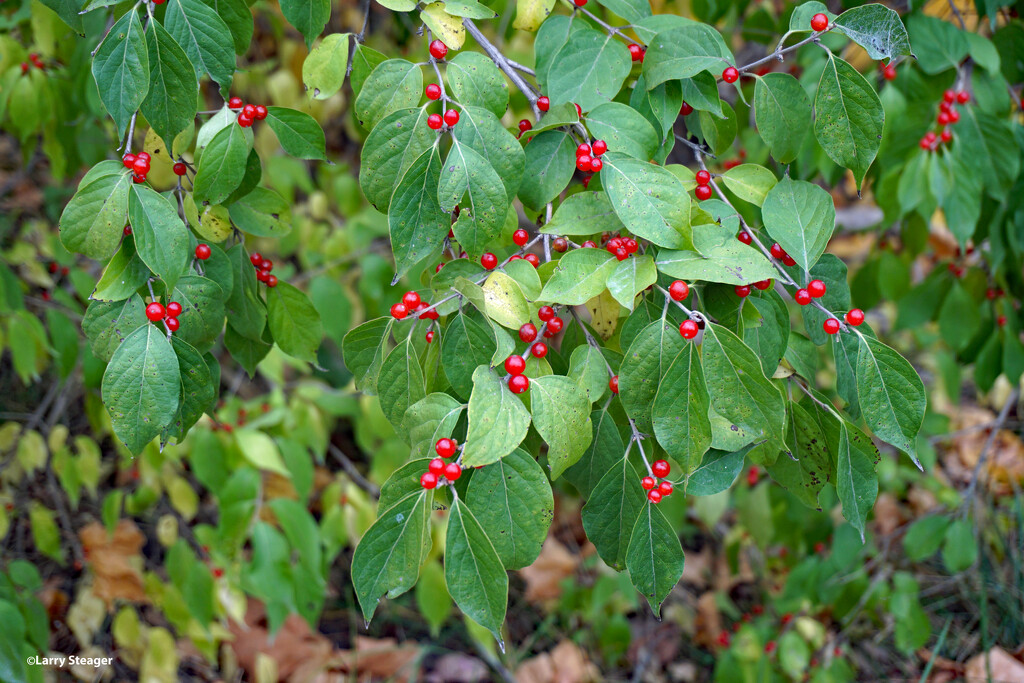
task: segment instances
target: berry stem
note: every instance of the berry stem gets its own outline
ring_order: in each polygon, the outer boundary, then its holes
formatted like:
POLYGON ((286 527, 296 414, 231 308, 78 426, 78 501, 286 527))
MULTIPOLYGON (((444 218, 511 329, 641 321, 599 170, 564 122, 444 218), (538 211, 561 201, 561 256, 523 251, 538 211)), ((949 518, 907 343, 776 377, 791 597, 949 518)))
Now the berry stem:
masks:
POLYGON ((703 145, 697 144, 678 134, 674 134, 677 141, 682 143, 692 149, 695 153, 712 158, 717 158, 716 155, 705 149, 703 145))
POLYGON ((792 52, 807 44, 814 42, 818 42, 820 38, 820 34, 814 33, 808 37, 784 49, 783 44, 790 34, 790 32, 786 32, 782 37, 774 52, 761 59, 755 61, 737 69, 742 73, 750 69, 775 59, 779 61, 784 61, 783 56, 788 53, 792 52))
POLYGON ((635 424, 635 421, 631 418, 627 418, 632 432, 626 452, 626 456, 628 456, 629 450, 633 442, 636 442, 639 451, 649 476, 654 476, 652 468, 644 450, 641 442, 644 437, 644 435, 640 433, 635 424))
POLYGON ((607 23, 585 8, 577 6, 569 0, 563 0, 574 12, 578 12, 583 14, 606 30, 609 34, 620 38, 628 43, 632 43, 636 42, 625 36, 619 28, 614 27, 607 23))
POLYGON ((569 311, 575 320, 579 325, 585 336, 587 343, 592 347, 597 350, 605 364, 610 377, 614 377, 616 373, 613 370, 604 355, 601 351, 601 347, 590 333, 574 308, 569 307, 569 311))
POLYGON ((500 70, 504 72, 506 75, 527 98, 537 119, 541 119, 541 113, 537 105, 538 96, 533 87, 529 85, 511 65, 506 57, 483 34, 471 19, 464 19, 464 24, 469 34, 474 38, 500 70))
POLYGON ((443 78, 436 60, 432 55, 429 61, 437 77, 437 83, 441 92, 440 100, 442 107, 442 111, 446 110, 448 99, 443 78))

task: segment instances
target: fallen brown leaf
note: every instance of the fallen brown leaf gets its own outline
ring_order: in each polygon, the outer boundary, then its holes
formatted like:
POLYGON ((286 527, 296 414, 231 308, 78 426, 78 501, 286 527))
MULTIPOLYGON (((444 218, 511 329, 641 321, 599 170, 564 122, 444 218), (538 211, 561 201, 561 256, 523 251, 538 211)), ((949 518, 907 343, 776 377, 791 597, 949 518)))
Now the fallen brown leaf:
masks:
POLYGON ((515 676, 518 683, 587 683, 600 680, 600 672, 596 666, 588 660, 584 652, 574 643, 564 639, 549 653, 542 653, 525 661, 516 669, 515 676))
POLYGON ((895 496, 887 492, 879 495, 874 506, 874 522, 880 535, 886 536, 895 532, 902 522, 902 516, 899 504, 895 496))
POLYGON ((581 560, 580 556, 574 555, 550 535, 544 542, 540 554, 533 564, 519 571, 526 583, 525 598, 530 602, 541 603, 557 599, 561 594, 560 582, 567 577, 572 576, 581 560))
POLYGON ((428 683, 477 683, 488 678, 489 671, 486 665, 477 658, 459 653, 451 653, 441 657, 434 663, 433 670, 423 679, 428 683))
POLYGON ((706 647, 717 647, 719 635, 723 628, 721 614, 716 603, 714 593, 709 591, 702 594, 697 603, 695 626, 696 632, 694 638, 695 642, 706 647))
POLYGON ((239 665, 248 673, 251 680, 255 680, 259 656, 263 654, 276 661, 279 681, 308 682, 325 669, 334 652, 331 643, 319 633, 313 633, 306 622, 296 614, 290 615, 272 638, 268 632, 264 605, 258 601, 250 599, 244 625, 230 620, 228 627, 234 637, 230 644, 239 665))
MULTIPOLYGON (((992 424, 997 416, 991 411, 978 407, 966 406, 957 411, 957 418, 953 425, 954 430, 969 430, 954 437, 950 448, 943 459, 943 464, 953 480, 966 484, 973 478, 974 469, 988 440, 989 430, 982 427, 992 424)), ((987 475, 984 480, 988 488, 997 495, 1010 495, 1014 489, 1011 481, 1024 482, 1024 442, 1011 430, 1000 430, 993 439, 985 466, 987 475)))
POLYGON ((1024 681, 1024 664, 999 647, 995 647, 988 651, 989 664, 986 666, 986 654, 982 653, 968 660, 965 670, 965 683, 986 683, 990 680, 999 683, 1013 683, 1024 681), (991 680, 988 676, 989 670, 991 674, 991 680))
POLYGON ((94 575, 93 592, 96 596, 104 600, 109 608, 117 598, 137 602, 142 602, 147 600, 141 575, 132 564, 132 558, 137 557, 146 540, 132 520, 122 519, 118 524, 113 535, 109 535, 104 525, 94 522, 80 530, 79 535, 87 561, 94 575))
POLYGON ((420 649, 418 645, 411 643, 399 645, 395 639, 377 639, 359 636, 356 641, 356 651, 342 651, 332 662, 332 666, 340 665, 343 671, 355 675, 358 681, 374 681, 385 680, 403 683, 409 680, 415 672, 415 665, 420 656, 420 649))

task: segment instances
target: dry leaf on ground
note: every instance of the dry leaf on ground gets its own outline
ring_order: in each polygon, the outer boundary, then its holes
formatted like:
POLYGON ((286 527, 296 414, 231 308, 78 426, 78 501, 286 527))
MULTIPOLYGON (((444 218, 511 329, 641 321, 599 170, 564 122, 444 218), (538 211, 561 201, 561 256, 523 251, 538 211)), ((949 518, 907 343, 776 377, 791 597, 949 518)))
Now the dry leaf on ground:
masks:
POLYGON ((515 675, 517 683, 587 683, 600 680, 600 673, 596 666, 588 660, 584 652, 574 642, 563 640, 549 653, 543 653, 527 660, 516 670, 515 675))
POLYGON ((79 535, 87 561, 94 575, 93 593, 106 602, 109 608, 116 598, 138 602, 147 600, 141 575, 132 563, 132 558, 137 557, 146 540, 132 520, 123 519, 118 524, 113 535, 109 535, 105 527, 101 524, 94 522, 80 530, 79 535))
MULTIPOLYGON (((995 647, 988 652, 991 680, 1000 683, 1004 683, 1024 681, 1024 664, 999 647, 995 647)), ((987 674, 986 655, 982 653, 970 659, 967 663, 965 670, 965 683, 986 683, 989 679, 987 674)))
POLYGON ((526 582, 525 596, 528 601, 538 603, 557 599, 561 594, 561 581, 574 573, 581 559, 580 557, 571 553, 560 543, 552 537, 548 537, 543 544, 541 552, 533 564, 520 570, 520 574, 526 582))
MULTIPOLYGON (((958 410, 954 430, 972 430, 955 436, 943 462, 945 467, 953 479, 962 483, 970 483, 974 469, 989 437, 988 429, 971 429, 993 423, 996 419, 996 414, 984 408, 966 406, 958 410)), ((1024 443, 1012 430, 999 430, 993 440, 986 464, 987 475, 984 479, 990 490, 999 495, 1010 495, 1013 490, 1010 480, 1024 482, 1024 443)))

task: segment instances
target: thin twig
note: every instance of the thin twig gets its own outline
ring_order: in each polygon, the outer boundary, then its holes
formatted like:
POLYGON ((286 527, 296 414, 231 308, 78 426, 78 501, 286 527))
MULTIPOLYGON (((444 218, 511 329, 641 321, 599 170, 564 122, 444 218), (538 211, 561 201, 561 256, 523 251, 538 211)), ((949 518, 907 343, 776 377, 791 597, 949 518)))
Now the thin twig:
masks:
POLYGON ((960 514, 966 516, 977 493, 977 487, 981 472, 991 452, 996 437, 1006 421, 1011 409, 1017 403, 1019 392, 1015 388, 1010 394, 995 421, 979 455, 973 471, 971 481, 963 496, 963 501, 961 505, 960 514))
POLYGON ((355 484, 375 498, 380 498, 380 489, 374 484, 366 479, 358 470, 353 463, 343 451, 332 443, 328 445, 328 449, 332 456, 338 461, 342 468, 355 484))
POLYGON ((712 158, 717 158, 716 155, 705 149, 703 145, 697 144, 678 134, 674 134, 677 141, 682 143, 691 148, 694 152, 712 158))
POLYGON ((953 0, 948 0, 948 3, 962 30, 967 31, 963 16, 953 0))
MULTIPOLYGON (((755 67, 774 60, 783 61, 784 55, 794 51, 807 44, 814 42, 818 42, 820 38, 821 33, 815 33, 810 36, 786 48, 781 48, 782 42, 780 42, 775 51, 766 56, 748 64, 737 68, 740 73, 744 73, 755 67)), ((783 36, 783 42, 787 36, 783 36)))
POLYGON ((528 99, 537 119, 541 119, 541 113, 537 105, 538 96, 534 90, 511 65, 506 57, 482 34, 471 19, 464 19, 464 25, 470 34, 480 45, 492 60, 528 99))

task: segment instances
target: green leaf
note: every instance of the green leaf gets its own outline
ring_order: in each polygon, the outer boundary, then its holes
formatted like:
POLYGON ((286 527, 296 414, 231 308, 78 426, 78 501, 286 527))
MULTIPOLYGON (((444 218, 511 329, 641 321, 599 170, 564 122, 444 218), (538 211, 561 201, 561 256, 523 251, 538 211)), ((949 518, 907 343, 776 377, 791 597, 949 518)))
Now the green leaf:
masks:
POLYGON ((768 260, 757 250, 734 239, 731 239, 719 246, 704 250, 702 254, 695 251, 678 251, 664 250, 659 252, 656 264, 660 272, 674 278, 688 280, 698 280, 728 284, 750 284, 777 276, 777 272, 768 260))
POLYGON ((316 353, 323 338, 323 328, 319 313, 304 293, 288 283, 279 281, 276 287, 267 288, 267 307, 269 328, 277 345, 287 354, 299 359, 312 363, 316 363, 316 353))
POLYGON ((774 174, 770 170, 755 164, 741 164, 726 171, 722 175, 725 186, 740 198, 753 204, 760 206, 764 203, 766 196, 776 185, 778 181, 774 174))
POLYGON ((552 479, 556 479, 570 466, 577 462, 589 446, 591 436, 590 401, 583 389, 572 379, 558 375, 548 375, 531 380, 530 386, 531 407, 534 427, 548 446, 547 455, 552 479))
POLYGON ((744 342, 754 349, 761 361, 765 376, 773 375, 785 353, 791 329, 789 313, 784 302, 779 294, 772 289, 763 294, 748 298, 741 311, 744 342))
POLYGON ((254 24, 253 15, 245 0, 202 0, 221 17, 230 30, 233 40, 235 52, 239 55, 245 55, 251 43, 254 30, 254 24))
POLYGON ((652 431, 652 410, 659 386, 666 372, 680 353, 686 351, 687 342, 682 338, 676 325, 664 318, 659 318, 645 327, 632 342, 623 357, 619 370, 619 396, 626 414, 636 422, 639 429, 648 432, 652 431))
MULTIPOLYGON (((412 457, 430 458, 434 456, 434 447, 438 439, 451 436, 463 411, 467 407, 446 393, 435 392, 427 395, 407 408, 401 431, 407 436, 412 450, 412 457)), ((420 486, 418 479, 423 470, 416 472, 416 486, 420 486)))
POLYGON ((732 332, 721 326, 709 323, 704 329, 703 354, 703 369, 712 404, 717 413, 748 433, 757 441, 768 441, 767 461, 771 462, 779 450, 786 450, 786 411, 783 396, 778 386, 765 377, 758 356, 732 332))
POLYGON ((131 173, 126 170, 121 173, 83 178, 77 191, 62 213, 59 224, 61 242, 70 251, 77 252, 94 259, 105 259, 114 254, 122 237, 123 229, 128 221, 128 192, 131 185, 131 173))
POLYGON ((124 135, 131 118, 147 96, 150 82, 150 66, 143 28, 136 9, 132 9, 121 17, 111 28, 97 50, 92 65, 92 71, 103 106, 114 120, 119 136, 124 135))
POLYGON ((862 542, 865 538, 865 527, 868 515, 874 505, 878 491, 878 479, 874 469, 878 453, 869 439, 853 425, 841 419, 840 424, 840 435, 837 459, 837 474, 836 487, 845 518, 860 534, 862 542))
POLYGON ((174 419, 178 409, 181 391, 178 360, 166 335, 154 325, 145 325, 132 332, 115 352, 103 375, 102 388, 103 401, 110 415, 114 432, 132 454, 137 454, 165 428, 174 419))
POLYGON ((575 173, 575 154, 576 144, 572 136, 562 130, 550 130, 538 134, 525 146, 525 160, 524 181, 519 188, 519 195, 526 207, 536 211, 542 211, 545 205, 555 199, 565 189, 575 173))
MULTIPOLYGON (((446 75, 454 99, 462 105, 481 107, 490 111, 500 118, 507 111, 509 99, 508 85, 504 76, 491 60, 482 53, 470 51, 463 51, 447 62, 446 75)), ((450 13, 454 13, 451 2, 446 2, 445 9, 450 13)), ((493 13, 487 8, 483 8, 487 11, 493 13)))
POLYGON ((951 23, 939 18, 915 12, 908 20, 907 24, 913 46, 916 51, 917 64, 927 75, 934 75, 958 66, 968 53, 969 45, 963 32, 951 23))
POLYGON ((852 171, 858 188, 879 149, 883 130, 884 112, 878 96, 864 77, 848 63, 830 54, 827 61, 816 91, 814 107, 816 115, 814 129, 817 140, 830 159, 852 171))
POLYGON ((571 352, 569 369, 566 376, 575 380, 587 395, 590 402, 594 403, 602 398, 608 389, 609 375, 608 366, 600 350, 588 344, 580 344, 571 352))
POLYGON ((682 349, 668 367, 658 386, 652 409, 653 431, 658 442, 682 469, 683 474, 688 477, 701 466, 702 460, 712 441, 711 424, 707 414, 710 408, 710 398, 704 377, 697 345, 690 343, 682 349))
POLYGON ((865 421, 877 437, 907 453, 920 469, 916 449, 916 438, 923 422, 927 400, 923 383, 911 364, 894 350, 877 340, 856 331, 860 341, 860 347, 857 360, 857 391, 860 405, 865 421))
POLYGON ((208 366, 202 355, 192 346, 177 336, 172 336, 171 345, 178 361, 182 394, 182 400, 175 419, 166 430, 164 440, 170 435, 179 443, 206 411, 212 409, 216 400, 216 387, 208 366))
POLYGON ((355 47, 352 57, 352 67, 350 77, 350 82, 353 92, 357 97, 363 85, 370 74, 375 67, 387 59, 385 55, 357 41, 355 47))
POLYGON ((625 228, 615 212, 605 192, 588 192, 584 191, 572 195, 562 201, 554 213, 552 219, 541 228, 542 233, 568 236, 596 234, 600 232, 621 230, 625 228))
POLYGON ((802 180, 792 180, 787 176, 768 192, 762 208, 762 215, 766 229, 773 239, 781 245, 804 271, 809 271, 821 256, 831 237, 835 226, 835 208, 831 196, 819 186, 802 180))
POLYGON ((253 134, 251 129, 232 123, 219 131, 207 145, 200 159, 193 187, 193 195, 197 205, 205 203, 220 204, 230 196, 239 186, 245 177, 248 157, 253 147, 253 134))
POLYGON ((442 167, 438 189, 438 201, 442 211, 450 214, 460 202, 466 202, 470 215, 459 220, 453 228, 457 241, 474 260, 485 251, 489 243, 498 237, 504 224, 508 209, 508 202, 501 179, 489 162, 474 149, 456 140, 452 145, 447 158, 442 167))
POLYGON ((551 487, 543 470, 533 457, 521 449, 516 449, 513 453, 501 460, 474 472, 466 494, 466 504, 474 513, 506 569, 520 569, 533 563, 540 553, 553 517, 553 499, 551 487))
POLYGON ((961 118, 954 137, 954 146, 959 158, 970 160, 970 165, 988 195, 998 200, 1005 198, 1018 175, 1021 163, 1018 151, 1019 146, 1009 126, 1002 120, 974 106, 961 107, 961 118))
POLYGON ((605 189, 612 206, 619 218, 630 232, 657 245, 671 249, 682 249, 692 246, 690 227, 690 197, 681 181, 673 174, 662 167, 611 152, 604 154, 604 167, 601 174, 605 189))
POLYGON ((961 351, 969 345, 982 324, 982 317, 977 303, 971 295, 958 281, 954 281, 948 293, 943 300, 938 316, 939 330, 945 342, 955 351, 961 351))
POLYGON ((770 149, 772 157, 781 163, 788 163, 796 159, 804 142, 807 133, 811 126, 811 103, 804 89, 796 78, 786 73, 773 72, 757 79, 755 84, 754 105, 756 126, 759 133, 770 149))
POLYGON ((609 566, 618 571, 626 568, 627 550, 634 526, 646 504, 646 495, 640 484, 640 476, 627 458, 622 457, 607 471, 597 484, 582 510, 582 523, 588 539, 593 543, 599 555, 609 566))
POLYGON ((230 248, 227 254, 230 261, 233 276, 232 291, 224 304, 231 323, 231 327, 242 336, 254 341, 262 340, 267 318, 266 307, 259 295, 256 275, 243 244, 230 248))
POLYGON ((531 422, 530 414, 519 399, 511 393, 506 384, 489 366, 481 365, 473 372, 473 387, 468 406, 468 429, 463 457, 463 465, 468 468, 493 463, 511 453, 525 438, 531 422))
POLYGON ((425 124, 428 114, 426 108, 415 108, 397 111, 387 117, 374 127, 363 146, 359 176, 360 185, 368 201, 381 212, 387 212, 393 192, 416 159, 436 143, 436 134, 425 124))
POLYGON ((365 129, 371 130, 384 118, 396 111, 418 105, 423 94, 423 81, 421 67, 403 59, 390 59, 378 65, 367 78, 355 101, 356 118, 365 129))
POLYGON ((200 0, 168 0, 164 24, 169 33, 184 50, 193 66, 197 79, 206 73, 225 90, 229 89, 236 66, 233 41, 225 41, 226 37, 231 35, 230 30, 225 22, 215 10, 200 0))
POLYGON ((210 348, 223 329, 225 319, 224 292, 216 282, 207 278, 193 275, 187 275, 178 280, 168 300, 180 302, 183 312, 179 315, 180 329, 174 334, 201 351, 205 351, 210 348))
POLYGON ((601 104, 611 101, 620 90, 631 67, 630 55, 625 45, 610 34, 588 28, 574 31, 552 60, 546 89, 553 105, 572 102, 579 105, 584 112, 589 112, 601 104))
POLYGON ((482 286, 484 301, 484 312, 490 321, 511 329, 516 330, 531 319, 531 310, 517 282, 503 272, 492 272, 482 286))
POLYGON ((947 530, 951 522, 949 518, 935 515, 920 518, 913 522, 909 527, 903 539, 903 547, 909 559, 915 562, 919 562, 932 556, 941 546, 947 530))
POLYGON ((642 507, 631 534, 626 555, 626 564, 632 583, 646 598, 656 617, 660 617, 660 606, 682 576, 684 568, 684 555, 678 536, 658 506, 648 503, 642 507))
POLYGON ((324 37, 316 47, 312 49, 304 61, 302 69, 302 79, 305 87, 314 99, 328 99, 338 92, 343 85, 348 68, 351 33, 334 33, 324 37))
POLYGON ((849 9, 841 14, 832 22, 836 30, 845 35, 865 49, 872 60, 890 60, 903 55, 912 56, 910 41, 906 30, 898 13, 882 4, 872 3, 849 9))
POLYGON ((599 4, 603 6, 618 16, 623 18, 629 23, 636 23, 645 18, 650 17, 652 13, 650 5, 646 0, 599 0, 599 4))
POLYGON ((505 616, 508 596, 508 577, 504 567, 487 534, 470 509, 456 497, 450 510, 445 545, 445 578, 449 593, 464 614, 491 632, 497 640, 501 641, 500 629, 505 616))
POLYGON ((648 88, 652 88, 668 80, 690 78, 706 70, 717 74, 735 61, 718 34, 712 27, 702 24, 692 23, 658 33, 649 43, 647 52, 643 61, 643 74, 648 88))
POLYGON ((397 430, 401 427, 407 408, 426 396, 423 373, 419 363, 417 351, 411 342, 411 338, 407 338, 390 352, 382 364, 378 381, 380 406, 385 416, 397 430))
POLYGON ((266 122, 275 133, 284 151, 290 155, 301 159, 320 160, 326 160, 325 150, 326 142, 323 130, 313 117, 306 113, 293 109, 277 106, 269 106, 266 122))
MULTIPOLYGON (((679 115, 683 99, 680 81, 676 80, 667 81, 648 90, 642 74, 631 91, 629 105, 644 116, 659 133, 661 140, 666 139, 679 115)), ((721 110, 720 100, 718 101, 718 114, 721 110)), ((717 84, 714 91, 717 99, 717 84)), ((715 78, 711 77, 713 83, 715 78)))
POLYGON ((144 185, 134 184, 129 195, 129 215, 139 256, 154 274, 166 283, 168 287, 173 287, 188 264, 190 257, 191 240, 188 231, 170 200, 144 185))
POLYGON ((163 140, 167 148, 171 149, 175 138, 180 132, 193 125, 197 110, 198 82, 190 61, 184 51, 160 23, 154 21, 146 35, 150 73, 150 82, 148 94, 141 105, 141 111, 150 125, 163 140))
POLYGON ((256 187, 229 205, 229 214, 232 222, 240 229, 249 234, 259 237, 279 238, 289 234, 292 230, 290 205, 281 195, 274 191, 263 187, 256 187))
POLYGON ((387 316, 370 320, 352 329, 345 335, 342 346, 345 365, 354 375, 357 389, 371 395, 376 393, 377 379, 384 356, 386 344, 394 321, 393 317, 387 316))
POLYGON ((396 266, 396 277, 401 277, 424 258, 438 252, 451 226, 450 214, 443 212, 438 201, 441 161, 437 147, 430 147, 412 164, 399 184, 392 199, 388 215, 389 228, 396 266))
POLYGON ((330 0, 280 0, 281 10, 285 18, 304 36, 307 48, 311 46, 314 38, 322 33, 331 15, 331 5, 330 0))
MULTIPOLYGON (((445 12, 453 16, 474 19, 493 19, 498 17, 498 14, 487 6, 473 0, 446 0, 444 4, 445 12)), ((462 54, 477 54, 475 53, 459 53, 462 54)))
POLYGON ((826 482, 830 479, 833 465, 826 445, 826 441, 818 423, 799 404, 789 403, 791 419, 786 440, 792 455, 778 458, 766 467, 769 474, 775 481, 788 490, 798 500, 812 509, 822 510, 817 499, 826 482))
POLYGON ((131 333, 148 322, 145 313, 145 303, 139 295, 133 294, 130 298, 115 302, 94 301, 90 302, 82 322, 82 331, 89 340, 93 354, 100 360, 109 361, 117 349, 131 333))
POLYGON ((657 281, 657 270, 652 256, 648 254, 643 254, 631 257, 617 263, 607 280, 607 286, 613 297, 627 309, 632 310, 637 295, 645 290, 657 281))
POLYGON ((522 179, 525 162, 525 155, 521 143, 505 128, 494 114, 483 108, 471 106, 463 106, 459 123, 453 130, 452 135, 460 144, 472 148, 493 167, 504 186, 509 204, 515 198, 522 179))
POLYGON ((952 522, 946 531, 942 552, 943 561, 947 570, 952 573, 958 573, 964 571, 972 566, 978 558, 978 540, 972 522, 966 519, 957 519, 952 522))
POLYGON ((382 596, 397 597, 412 588, 418 578, 425 547, 429 549, 431 542, 429 526, 432 496, 428 490, 422 489, 402 499, 380 514, 377 520, 365 533, 356 547, 352 561, 352 581, 364 618, 367 622, 371 619, 382 596))
POLYGON ((41 3, 56 13, 65 24, 72 29, 80 36, 85 36, 83 24, 83 20, 80 14, 82 7, 82 2, 79 0, 40 0, 41 3))
POLYGON ((442 362, 446 376, 455 392, 462 397, 469 397, 473 389, 473 376, 478 366, 484 365, 489 363, 496 349, 496 343, 493 335, 489 334, 488 330, 474 319, 460 312, 448 323, 441 341, 442 362))
POLYGON ((608 102, 597 107, 587 115, 586 125, 593 138, 606 140, 609 149, 643 161, 649 161, 655 154, 660 144, 659 136, 650 122, 639 112, 630 106, 616 102, 608 102))
POLYGON ((540 295, 540 300, 550 302, 571 305, 582 305, 605 290, 608 277, 618 264, 614 256, 606 251, 594 248, 582 248, 569 251, 559 259, 540 295))
POLYGON ((122 246, 114 255, 108 263, 90 298, 94 300, 109 301, 120 301, 133 295, 150 278, 150 271, 137 255, 133 238, 127 238, 122 241, 122 246))
MULTIPOLYGON (((704 71, 692 77, 680 80, 682 99, 696 110, 706 112, 718 118, 727 118, 723 110, 723 103, 719 95, 717 77, 710 72, 704 71)), ((667 81, 664 85, 671 85, 674 81, 667 81)), ((679 111, 675 111, 675 117, 679 116, 679 111)))
POLYGON ((686 482, 685 491, 687 495, 700 496, 711 496, 726 490, 734 483, 742 470, 746 454, 755 446, 749 445, 739 450, 734 452, 711 449, 704 456, 700 464, 689 476, 686 482))
POLYGON ((708 111, 698 111, 687 119, 689 124, 693 126, 695 130, 699 135, 716 154, 725 154, 732 146, 737 134, 738 123, 735 111, 728 103, 722 103, 723 111, 723 116, 719 117, 708 111))

